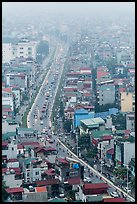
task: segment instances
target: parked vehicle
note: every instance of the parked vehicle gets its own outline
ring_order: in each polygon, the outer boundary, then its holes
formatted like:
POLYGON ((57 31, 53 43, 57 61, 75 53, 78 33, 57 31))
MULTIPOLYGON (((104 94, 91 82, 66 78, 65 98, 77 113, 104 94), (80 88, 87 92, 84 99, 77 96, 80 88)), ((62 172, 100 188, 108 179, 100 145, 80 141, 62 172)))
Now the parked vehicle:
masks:
POLYGON ((110 195, 115 198, 120 196, 118 194, 115 190, 114 192, 110 192, 110 195))

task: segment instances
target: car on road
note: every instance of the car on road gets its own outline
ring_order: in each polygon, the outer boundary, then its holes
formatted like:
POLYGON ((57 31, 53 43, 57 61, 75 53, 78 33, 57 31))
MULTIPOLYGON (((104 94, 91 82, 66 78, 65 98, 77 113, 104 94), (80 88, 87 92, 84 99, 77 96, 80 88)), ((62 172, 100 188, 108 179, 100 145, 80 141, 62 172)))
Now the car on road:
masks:
POLYGON ((118 194, 116 191, 112 191, 114 192, 110 192, 110 195, 115 198, 120 196, 118 194))
POLYGON ((91 179, 89 177, 85 177, 84 179, 84 183, 85 182, 91 183, 91 179))
POLYGON ((43 121, 41 119, 40 124, 41 125, 43 125, 43 121))
POLYGON ((125 191, 129 193, 131 192, 131 189, 130 189, 126 187, 125 186, 124 191, 125 191))

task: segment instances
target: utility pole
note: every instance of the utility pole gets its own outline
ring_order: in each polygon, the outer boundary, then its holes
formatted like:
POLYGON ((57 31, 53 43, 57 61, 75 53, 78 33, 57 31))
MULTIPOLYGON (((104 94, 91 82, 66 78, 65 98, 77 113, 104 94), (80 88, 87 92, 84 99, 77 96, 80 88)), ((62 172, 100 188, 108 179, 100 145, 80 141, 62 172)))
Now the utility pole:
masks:
POLYGON ((128 165, 126 166, 127 168, 127 194, 128 192, 128 165))
POLYGON ((100 148, 101 152, 101 175, 102 173, 102 143, 101 146, 101 150, 100 148))
POLYGON ((77 156, 79 156, 79 152, 78 141, 78 132, 76 130, 76 137, 77 149, 77 156))

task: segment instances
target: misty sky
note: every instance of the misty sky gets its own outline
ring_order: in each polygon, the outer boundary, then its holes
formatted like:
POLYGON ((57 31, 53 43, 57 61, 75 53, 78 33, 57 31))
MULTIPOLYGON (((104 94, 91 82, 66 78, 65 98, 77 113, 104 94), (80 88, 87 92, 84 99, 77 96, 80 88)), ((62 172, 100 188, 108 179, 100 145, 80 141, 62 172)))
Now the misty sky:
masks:
POLYGON ((50 13, 59 14, 63 13, 70 14, 81 14, 106 15, 106 14, 110 15, 117 14, 121 14, 119 13, 126 15, 130 14, 134 16, 135 10, 135 3, 133 2, 3 2, 2 5, 2 14, 5 16, 9 14, 13 15, 16 14, 21 13, 19 14, 26 13, 34 14, 43 13, 50 13))

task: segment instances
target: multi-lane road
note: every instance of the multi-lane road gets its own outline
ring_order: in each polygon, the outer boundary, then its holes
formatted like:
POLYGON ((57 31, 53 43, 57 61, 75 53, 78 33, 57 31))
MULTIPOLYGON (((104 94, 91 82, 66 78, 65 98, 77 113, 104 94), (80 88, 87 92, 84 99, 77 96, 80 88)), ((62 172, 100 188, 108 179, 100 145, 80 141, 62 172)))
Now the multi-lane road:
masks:
POLYGON ((64 65, 66 59, 65 59, 67 52, 68 47, 65 47, 60 44, 58 44, 52 64, 48 71, 46 76, 42 84, 29 113, 27 119, 27 125, 29 128, 31 127, 41 133, 43 130, 44 129, 49 129, 50 126, 51 128, 51 122, 50 120, 53 106, 58 87, 63 69, 64 65))

